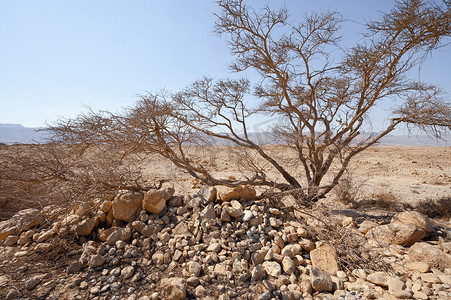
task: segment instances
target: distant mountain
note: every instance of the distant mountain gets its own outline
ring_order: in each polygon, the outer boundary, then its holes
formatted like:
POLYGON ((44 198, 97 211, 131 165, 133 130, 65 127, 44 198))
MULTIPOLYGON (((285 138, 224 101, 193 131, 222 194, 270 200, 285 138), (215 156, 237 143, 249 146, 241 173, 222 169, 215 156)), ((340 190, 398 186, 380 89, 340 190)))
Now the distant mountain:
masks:
MULTIPOLYGON (((48 133, 40 131, 37 131, 42 128, 31 128, 25 127, 19 124, 0 124, 0 143, 13 144, 20 144, 41 143, 45 142, 46 138, 48 137, 48 133)), ((392 135, 386 135, 381 141, 381 145, 396 145, 419 146, 447 146, 451 145, 451 136, 447 136, 444 140, 437 140, 421 135, 402 136, 392 135)), ((259 144, 275 144, 277 143, 271 135, 270 133, 266 132, 249 133, 250 139, 259 144)), ((216 139, 208 139, 212 145, 231 145, 231 143, 216 139)), ((368 134, 363 133, 363 137, 368 134)))
POLYGON ((31 128, 25 127, 19 124, 0 124, 0 143, 11 144, 23 144, 40 143, 44 142, 48 134, 45 132, 38 132, 39 128, 31 128))

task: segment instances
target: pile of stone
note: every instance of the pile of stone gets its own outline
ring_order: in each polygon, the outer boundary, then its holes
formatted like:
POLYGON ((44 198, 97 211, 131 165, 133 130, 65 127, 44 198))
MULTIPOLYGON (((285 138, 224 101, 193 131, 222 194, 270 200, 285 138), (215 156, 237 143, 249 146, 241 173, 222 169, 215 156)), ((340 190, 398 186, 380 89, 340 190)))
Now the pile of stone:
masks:
POLYGON ((352 219, 342 223, 357 237, 372 248, 372 252, 394 268, 383 272, 368 271, 365 266, 351 271, 341 270, 336 249, 327 241, 315 241, 310 234, 310 220, 293 220, 276 208, 269 208, 256 199, 256 192, 252 187, 243 186, 236 188, 204 188, 191 196, 176 196, 172 187, 143 193, 124 191, 111 200, 76 207, 71 214, 51 219, 41 212, 27 210, 0 224, 0 255, 4 258, 3 267, 34 252, 52 248, 52 237, 72 232, 78 236, 81 247, 67 254, 73 259, 62 273, 57 271, 51 274, 29 274, 19 283, 7 274, 0 275, 0 297, 9 299, 46 296, 55 298, 82 299, 93 297, 104 299, 269 299, 339 298, 347 299, 376 298, 394 299, 401 298, 434 299, 451 297, 451 242, 443 227, 444 236, 427 240, 430 234, 439 230, 432 220, 414 211, 397 213, 387 225, 368 220, 356 224, 352 219), (38 226, 44 221, 50 224, 41 230, 38 226))

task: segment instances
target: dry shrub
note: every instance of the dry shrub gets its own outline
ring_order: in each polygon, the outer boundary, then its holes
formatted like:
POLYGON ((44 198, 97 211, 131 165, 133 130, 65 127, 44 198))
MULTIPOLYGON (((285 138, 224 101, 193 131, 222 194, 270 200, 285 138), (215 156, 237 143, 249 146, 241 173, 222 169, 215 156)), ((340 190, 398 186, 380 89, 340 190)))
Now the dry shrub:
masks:
POLYGON ((85 203, 97 199, 111 198, 119 189, 149 189, 142 177, 139 158, 129 157, 125 159, 123 155, 123 149, 117 149, 107 148, 100 145, 62 144, 42 144, 38 145, 17 145, 0 147, 0 204, 2 208, 0 212, 0 220, 9 218, 18 211, 27 208, 36 208, 41 209, 46 206, 53 204, 64 208, 71 208, 78 203, 85 203))
POLYGON ((385 191, 383 192, 373 193, 371 196, 372 200, 373 200, 375 205, 381 208, 391 210, 395 209, 397 204, 396 197, 389 191, 385 191))
POLYGON ((361 188, 368 179, 369 178, 360 179, 355 181, 352 170, 348 170, 342 177, 339 182, 334 188, 332 192, 338 202, 342 203, 346 205, 351 204, 355 205, 360 195, 361 188))
POLYGON ((441 198, 435 199, 428 199, 422 202, 415 207, 417 211, 428 216, 432 218, 451 218, 451 196, 446 196, 441 198))
POLYGON ((339 266, 341 270, 346 270, 350 272, 356 269, 363 269, 367 271, 382 271, 392 273, 394 272, 393 268, 387 263, 383 261, 381 257, 376 253, 372 249, 367 243, 365 237, 348 226, 343 226, 342 222, 339 218, 335 217, 325 208, 316 213, 310 215, 320 222, 323 226, 308 226, 308 230, 313 239, 317 241, 323 241, 331 246, 335 249, 339 266))

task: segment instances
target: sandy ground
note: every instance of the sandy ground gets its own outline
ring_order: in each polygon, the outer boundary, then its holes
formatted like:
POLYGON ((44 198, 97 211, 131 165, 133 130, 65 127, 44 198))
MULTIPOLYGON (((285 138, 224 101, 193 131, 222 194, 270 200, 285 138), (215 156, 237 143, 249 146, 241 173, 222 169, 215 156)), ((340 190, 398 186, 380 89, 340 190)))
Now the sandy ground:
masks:
MULTIPOLYGON (((414 205, 419 201, 434 199, 451 196, 451 146, 425 146, 421 147, 403 146, 391 146, 377 145, 361 153, 353 159, 350 169, 353 184, 358 194, 358 199, 366 200, 389 195, 393 200, 414 205)), ((197 160, 208 166, 215 176, 224 178, 231 177, 239 178, 247 175, 236 162, 233 147, 210 147, 203 149, 193 149, 191 154, 196 156, 197 160)), ((146 169, 146 177, 153 180, 158 179, 171 178, 170 184, 181 194, 196 192, 200 186, 188 173, 175 167, 168 161, 162 161, 157 157, 151 157, 149 165, 146 169)), ((303 170, 296 160, 296 154, 283 146, 269 146, 265 149, 272 153, 277 153, 284 165, 291 174, 295 174, 301 178, 303 170)), ((266 163, 259 159, 257 161, 267 173, 269 178, 275 177, 280 178, 274 170, 266 163)), ((337 171, 332 167, 331 174, 337 171)))

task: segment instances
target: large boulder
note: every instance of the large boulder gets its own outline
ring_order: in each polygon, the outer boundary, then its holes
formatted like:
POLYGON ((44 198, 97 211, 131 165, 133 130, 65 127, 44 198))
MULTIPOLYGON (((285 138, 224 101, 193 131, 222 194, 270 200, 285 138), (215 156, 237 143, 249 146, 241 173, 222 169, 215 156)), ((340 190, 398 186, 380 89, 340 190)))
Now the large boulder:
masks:
POLYGON ((219 196, 219 197, 223 202, 227 202, 233 200, 238 200, 242 199, 247 200, 255 200, 256 198, 256 192, 255 190, 252 186, 246 185, 242 186, 239 186, 234 188, 230 188, 224 187, 218 192, 219 196))
POLYGON ((437 247, 433 245, 424 242, 420 242, 415 244, 409 249, 408 254, 409 259, 413 262, 424 262, 428 264, 432 268, 443 270, 447 268, 451 268, 451 255, 447 254, 443 252, 437 247))
POLYGON ((335 275, 339 269, 337 258, 335 250, 331 245, 325 244, 311 251, 310 252, 310 256, 313 266, 318 268, 326 272, 331 275, 335 275))
POLYGON ((420 230, 415 226, 410 224, 396 223, 389 224, 378 226, 371 229, 366 235, 367 238, 371 238, 376 240, 379 242, 385 242, 389 244, 394 244, 401 245, 410 246, 419 241, 424 237, 424 232, 420 230))
POLYGON ((422 231, 423 231, 424 237, 426 237, 430 235, 430 234, 433 230, 433 224, 431 220, 427 217, 420 213, 415 211, 404 211, 406 212, 401 212, 394 215, 391 221, 391 223, 396 224, 410 224, 415 226, 422 231))
POLYGON ((44 219, 44 217, 38 209, 33 209, 25 209, 18 212, 11 218, 7 220, 0 222, 0 241, 4 241, 9 235, 17 235, 24 231, 28 230, 35 227, 41 223, 44 219))
POLYGON ((144 197, 142 204, 143 209, 151 213, 155 214, 159 214, 166 206, 166 201, 170 199, 174 194, 175 190, 172 188, 165 188, 165 189, 153 191, 150 191, 145 194, 144 197))
POLYGON ((112 204, 113 217, 118 220, 122 220, 127 222, 131 222, 135 219, 136 213, 139 207, 141 207, 144 196, 142 192, 127 191, 119 194, 113 201, 112 204))

